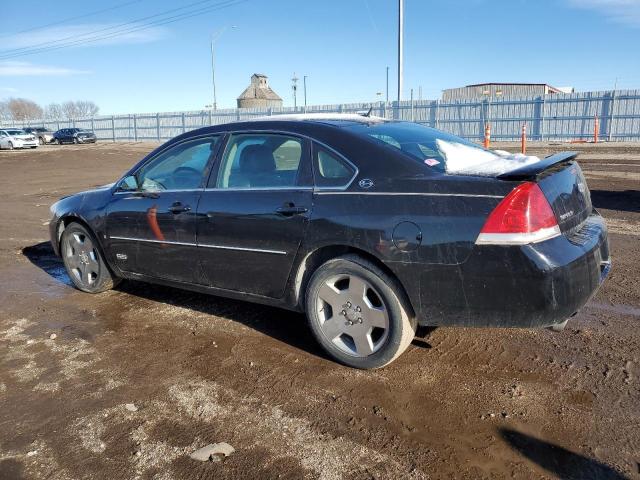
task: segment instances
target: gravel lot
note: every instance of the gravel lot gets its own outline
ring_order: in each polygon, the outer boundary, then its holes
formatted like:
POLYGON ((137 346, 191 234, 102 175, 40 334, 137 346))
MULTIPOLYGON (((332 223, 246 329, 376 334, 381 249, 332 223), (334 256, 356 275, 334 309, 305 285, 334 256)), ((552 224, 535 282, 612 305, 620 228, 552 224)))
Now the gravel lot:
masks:
MULTIPOLYGON (((266 307, 150 285, 124 282, 117 290, 94 296, 74 290, 47 242, 48 207, 60 196, 112 181, 154 146, 152 144, 103 144, 39 148, 34 151, 0 151, 0 361, 0 479, 191 479, 250 479, 547 478, 640 479, 640 146, 630 144, 566 145, 530 144, 531 154, 579 148, 594 204, 609 221, 613 267, 609 280, 592 301, 561 333, 539 330, 440 328, 415 341, 402 357, 384 370, 368 372, 347 369, 328 360, 312 340, 301 315, 266 307), (188 456, 198 448, 225 441, 236 451, 220 462, 198 462, 188 456)), ((517 149, 509 143, 495 147, 517 149)))

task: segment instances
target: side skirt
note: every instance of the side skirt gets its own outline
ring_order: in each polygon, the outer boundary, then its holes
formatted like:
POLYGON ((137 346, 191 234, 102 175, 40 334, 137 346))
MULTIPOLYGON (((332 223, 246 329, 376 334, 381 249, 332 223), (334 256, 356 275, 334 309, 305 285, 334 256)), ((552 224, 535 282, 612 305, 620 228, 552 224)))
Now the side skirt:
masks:
POLYGON ((131 272, 122 272, 122 278, 154 284, 166 286, 227 298, 265 305, 272 306, 302 313, 302 309, 297 306, 288 304, 284 299, 279 299, 241 292, 185 282, 179 282, 131 272))

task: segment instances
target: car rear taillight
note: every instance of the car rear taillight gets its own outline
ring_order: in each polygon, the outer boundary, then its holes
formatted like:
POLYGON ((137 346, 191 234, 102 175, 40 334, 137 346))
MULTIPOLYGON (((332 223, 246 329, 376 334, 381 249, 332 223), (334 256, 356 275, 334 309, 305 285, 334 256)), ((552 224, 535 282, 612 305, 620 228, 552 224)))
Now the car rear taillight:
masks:
POLYGON ((532 182, 525 182, 517 187, 506 196, 490 214, 477 239, 475 244, 520 245, 538 242, 558 236, 561 232, 555 216, 550 205, 539 186, 532 182))

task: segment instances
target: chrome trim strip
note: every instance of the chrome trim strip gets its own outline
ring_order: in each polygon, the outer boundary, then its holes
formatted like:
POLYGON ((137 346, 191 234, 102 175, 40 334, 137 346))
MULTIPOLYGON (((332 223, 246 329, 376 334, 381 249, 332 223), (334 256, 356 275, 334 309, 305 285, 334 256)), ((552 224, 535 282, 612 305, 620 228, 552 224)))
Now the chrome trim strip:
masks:
POLYGON ((184 242, 170 241, 166 240, 144 239, 128 237, 114 236, 110 236, 109 240, 121 240, 141 242, 187 246, 209 248, 251 252, 284 255, 288 253, 284 251, 241 247, 206 244, 200 244, 184 242))
POLYGON ((432 196, 455 197, 487 198, 494 198, 501 199, 505 196, 497 195, 469 194, 453 193, 439 193, 417 192, 376 192, 354 191, 315 191, 314 193, 321 195, 368 195, 391 196, 432 196))
MULTIPOLYGON (((203 190, 201 187, 196 189, 171 189, 156 191, 144 191, 140 190, 132 191, 115 191, 114 194, 117 195, 126 195, 157 194, 167 193, 188 192, 198 192, 203 190)), ((140 197, 143 198, 145 197, 140 197)))
POLYGON ((181 242, 165 240, 145 239, 136 238, 128 237, 114 236, 110 236, 109 239, 112 240, 121 240, 141 242, 164 244, 180 245, 187 246, 197 246, 195 243, 181 242))
POLYGON ((284 251, 252 248, 238 247, 218 245, 206 244, 198 244, 198 247, 229 250, 238 251, 243 251, 261 253, 276 254, 281 255, 285 255, 288 253, 284 251))
POLYGON ((476 245, 524 245, 532 243, 536 243, 554 238, 560 236, 561 232, 559 226, 556 225, 552 227, 543 228, 534 232, 526 233, 480 233, 476 241, 476 245))
POLYGON ((229 191, 233 192, 242 191, 308 191, 313 190, 313 187, 307 186, 309 187, 250 187, 240 188, 236 187, 232 188, 221 188, 215 187, 209 188, 205 188, 204 191, 229 191))

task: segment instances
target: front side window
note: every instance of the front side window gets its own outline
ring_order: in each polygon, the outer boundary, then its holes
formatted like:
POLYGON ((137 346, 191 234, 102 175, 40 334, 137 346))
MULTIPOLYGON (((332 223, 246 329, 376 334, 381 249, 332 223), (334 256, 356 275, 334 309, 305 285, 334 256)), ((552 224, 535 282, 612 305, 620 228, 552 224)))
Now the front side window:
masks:
POLYGON ((321 146, 314 145, 314 179, 316 187, 342 187, 348 185, 355 173, 355 169, 350 165, 344 161, 336 154, 321 146))
POLYGON ((136 174, 137 181, 140 189, 147 192, 161 192, 167 190, 176 190, 195 189, 199 188, 209 159, 214 155, 219 136, 196 139, 181 143, 170 148, 160 154, 150 162, 144 165, 136 174))
POLYGON ((277 134, 237 134, 230 137, 219 171, 216 183, 216 188, 282 188, 293 187, 297 185, 298 175, 303 149, 302 141, 298 138, 277 134))

